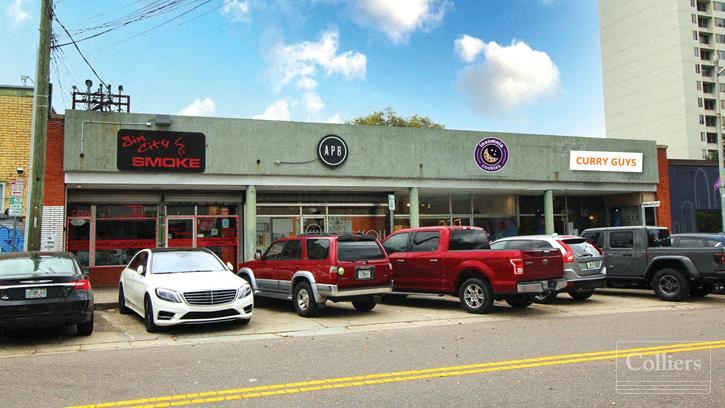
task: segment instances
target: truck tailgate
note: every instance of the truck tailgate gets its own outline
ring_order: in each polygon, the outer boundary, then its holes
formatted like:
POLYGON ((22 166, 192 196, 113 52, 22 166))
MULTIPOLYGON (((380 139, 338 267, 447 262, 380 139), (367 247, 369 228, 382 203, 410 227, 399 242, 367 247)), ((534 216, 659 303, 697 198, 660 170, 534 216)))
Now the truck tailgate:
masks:
POLYGON ((563 261, 561 252, 556 249, 549 249, 547 250, 527 250, 521 251, 524 263, 524 273, 520 280, 525 281, 542 280, 560 278, 563 276, 563 261))

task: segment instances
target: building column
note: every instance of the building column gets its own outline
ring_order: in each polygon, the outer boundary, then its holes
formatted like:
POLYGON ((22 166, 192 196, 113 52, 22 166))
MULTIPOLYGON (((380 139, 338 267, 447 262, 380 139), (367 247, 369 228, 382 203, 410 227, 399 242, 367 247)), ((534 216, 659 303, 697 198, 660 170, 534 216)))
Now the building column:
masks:
POLYGON ((555 233, 554 223, 553 194, 552 190, 546 190, 544 193, 544 212, 545 230, 545 234, 549 235, 555 233))
POLYGON ((418 228, 420 224, 419 219, 419 211, 420 207, 419 200, 418 188, 412 187, 409 191, 409 202, 410 206, 409 208, 410 228, 418 228))
POLYGON ((256 188, 253 184, 246 187, 245 196, 245 212, 244 257, 243 256, 244 261, 254 260, 256 249, 256 223, 257 213, 256 209, 257 205, 256 188))

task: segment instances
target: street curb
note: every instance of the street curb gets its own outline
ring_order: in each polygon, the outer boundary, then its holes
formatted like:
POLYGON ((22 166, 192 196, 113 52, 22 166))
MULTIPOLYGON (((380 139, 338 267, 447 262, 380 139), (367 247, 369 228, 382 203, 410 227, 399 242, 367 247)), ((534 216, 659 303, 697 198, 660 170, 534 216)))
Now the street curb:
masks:
POLYGON ((117 303, 113 302, 108 302, 110 303, 94 303, 94 310, 97 311, 101 311, 113 309, 117 308, 117 303))

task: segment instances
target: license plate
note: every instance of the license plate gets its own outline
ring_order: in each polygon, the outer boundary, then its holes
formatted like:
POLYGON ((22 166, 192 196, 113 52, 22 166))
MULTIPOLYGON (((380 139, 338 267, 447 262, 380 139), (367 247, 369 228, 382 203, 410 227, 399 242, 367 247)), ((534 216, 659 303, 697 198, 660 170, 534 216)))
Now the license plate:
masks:
POLYGON ((374 269, 376 268, 372 267, 357 267, 356 270, 356 279, 359 280, 368 280, 373 279, 374 269))
POLYGON ((31 289, 26 289, 25 294, 25 298, 28 299, 33 299, 46 298, 47 296, 47 289, 45 288, 35 288, 31 289))
POLYGON ((599 265, 598 266, 599 262, 595 261, 590 261, 586 262, 586 268, 589 269, 597 269, 599 265))

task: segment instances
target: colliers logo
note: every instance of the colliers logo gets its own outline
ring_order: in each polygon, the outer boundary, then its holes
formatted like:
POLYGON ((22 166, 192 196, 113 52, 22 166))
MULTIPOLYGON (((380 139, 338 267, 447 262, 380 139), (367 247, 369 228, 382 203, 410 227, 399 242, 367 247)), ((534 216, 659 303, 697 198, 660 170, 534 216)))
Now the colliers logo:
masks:
POLYGON ((500 139, 491 137, 481 140, 476 146, 474 153, 474 159, 476 163, 483 171, 494 172, 501 170, 507 163, 509 157, 508 146, 500 139))
POLYGON ((345 141, 340 137, 336 135, 327 135, 320 140, 317 147, 318 157, 322 163, 329 167, 336 167, 342 164, 346 161, 348 154, 348 147, 345 141))

